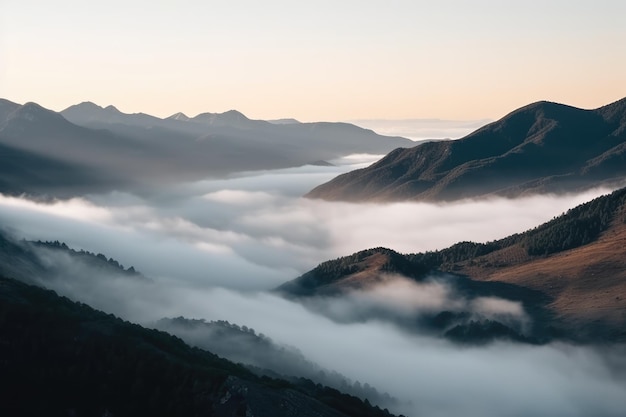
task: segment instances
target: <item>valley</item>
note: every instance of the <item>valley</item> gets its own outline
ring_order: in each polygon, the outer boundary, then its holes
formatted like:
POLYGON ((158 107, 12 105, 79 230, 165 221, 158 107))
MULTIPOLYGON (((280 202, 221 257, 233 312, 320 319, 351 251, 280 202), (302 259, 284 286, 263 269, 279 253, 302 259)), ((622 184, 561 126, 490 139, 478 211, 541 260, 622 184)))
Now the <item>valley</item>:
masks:
POLYGON ((211 1, 151 2, 145 0, 97 2, 1 0, 0 5, 0 417, 624 417, 626 408, 626 105, 625 2, 368 1, 364 2, 211 1))
MULTIPOLYGON (((191 152, 199 161, 218 140, 193 136, 202 131, 239 132, 240 139, 228 140, 229 146, 252 141, 257 132, 270 132, 274 123, 250 120, 238 112, 160 119, 84 103, 59 114, 33 104, 11 106, 0 136, 6 146, 5 191, 0 198, 0 274, 4 277, 0 293, 6 356, 13 358, 2 366, 17 381, 6 412, 23 407, 26 381, 17 375, 35 375, 44 405, 31 411, 70 409, 83 416, 113 410, 120 416, 142 410, 170 416, 174 409, 228 416, 244 413, 280 415, 417 415, 440 409, 449 385, 456 391, 469 382, 455 373, 462 366, 484 376, 476 394, 484 399, 486 415, 498 415, 510 409, 510 401, 529 401, 535 381, 548 377, 558 395, 573 398, 580 394, 577 385, 560 382, 558 368, 566 365, 580 379, 590 368, 589 390, 604 392, 592 401, 594 409, 611 416, 619 406, 625 376, 620 369, 625 339, 624 252, 626 234, 624 189, 598 178, 587 191, 553 194, 537 188, 527 195, 433 202, 350 203, 301 198, 306 189, 341 174, 369 169, 403 150, 394 150, 380 161, 376 155, 345 155, 361 137, 341 136, 322 160, 301 149, 311 163, 247 171, 214 172, 195 168, 191 152), (59 391, 44 392, 45 385, 69 386, 52 376, 69 372, 83 381, 72 389, 83 393, 83 401, 59 391), (84 364, 98 354, 110 364, 122 363, 133 372, 104 374, 84 364), (185 394, 158 380, 148 383, 146 373, 162 368, 184 387, 195 381, 185 394), (498 383, 510 373, 520 372, 520 366, 530 372, 530 378, 515 382, 521 398, 498 383), (189 127, 178 127, 183 150, 171 151, 173 122, 189 127), (75 353, 68 352, 61 340, 78 339, 75 353), (39 360, 40 342, 50 346, 49 357, 39 360), (492 391, 508 401, 488 403, 492 391), (155 355, 145 367, 138 357, 155 355), (124 392, 136 393, 135 401, 124 397, 124 392), (612 368, 616 379, 602 376, 612 368), (157 400, 167 391, 170 402, 157 400), (123 351, 126 359, 109 355, 123 351)), ((364 133, 354 126, 314 124, 304 130, 339 131, 364 133)), ((474 400, 463 397, 445 408, 454 415, 474 400)), ((440 140, 416 145, 415 149, 451 142, 440 140)), ((269 151, 275 145, 261 138, 257 145, 269 151)), ((394 139, 376 136, 386 146, 395 147, 394 139)), ((537 404, 536 414, 545 416, 546 404, 537 404)), ((275 126, 300 126, 292 120, 275 126)))

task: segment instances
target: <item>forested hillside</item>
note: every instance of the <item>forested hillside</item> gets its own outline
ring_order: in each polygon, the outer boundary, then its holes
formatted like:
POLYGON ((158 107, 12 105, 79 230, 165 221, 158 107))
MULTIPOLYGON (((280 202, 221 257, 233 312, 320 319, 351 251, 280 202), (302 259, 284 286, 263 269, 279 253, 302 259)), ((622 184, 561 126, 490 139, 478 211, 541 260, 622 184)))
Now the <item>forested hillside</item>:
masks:
POLYGON ((246 369, 199 349, 190 347, 177 338, 161 331, 149 330, 57 295, 53 292, 0 277, 0 414, 8 416, 201 416, 234 416, 257 415, 286 416, 389 416, 387 412, 370 406, 358 399, 304 380, 294 383, 256 376, 246 369))
MULTIPOLYGON (((626 291, 626 187, 576 207, 536 228, 498 240, 484 243, 462 242, 441 250, 403 255, 386 248, 369 249, 348 256, 325 262, 299 277, 280 286, 277 291, 291 297, 336 296, 384 284, 389 272, 420 282, 437 277, 456 291, 471 297, 494 296, 522 303, 525 309, 533 315, 536 323, 546 326, 539 337, 555 337, 587 342, 601 340, 626 340, 624 308, 626 301, 621 295, 626 291)), ((470 324, 450 335, 459 340, 475 332, 477 325, 470 324)), ((497 333, 507 330, 487 323, 491 330, 497 333)), ((435 323, 439 323, 445 315, 435 319, 435 323)))

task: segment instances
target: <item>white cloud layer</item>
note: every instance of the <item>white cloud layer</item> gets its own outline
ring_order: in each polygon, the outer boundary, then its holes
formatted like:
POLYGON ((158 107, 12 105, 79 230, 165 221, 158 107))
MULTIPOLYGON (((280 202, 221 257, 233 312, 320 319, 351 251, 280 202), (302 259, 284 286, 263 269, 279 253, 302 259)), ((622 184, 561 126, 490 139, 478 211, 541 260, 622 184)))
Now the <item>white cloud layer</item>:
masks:
POLYGON ((309 359, 327 369, 331 369, 354 380, 369 384, 381 392, 386 392, 399 400, 391 411, 411 416, 423 415, 436 416, 464 415, 469 416, 558 416, 583 417, 591 415, 603 417, 623 415, 624 395, 626 388, 625 347, 604 348, 580 347, 557 344, 542 346, 517 345, 512 343, 497 343, 481 347, 457 347, 444 341, 404 332, 389 323, 373 320, 362 322, 338 322, 315 313, 301 305, 264 292, 243 293, 221 288, 198 288, 186 283, 163 280, 153 282, 92 276, 90 280, 62 281, 47 284, 58 291, 107 311, 112 311, 132 320, 147 323, 162 317, 184 316, 212 320, 224 320, 245 325, 269 336, 277 343, 297 348, 309 359))
MULTIPOLYGON (((321 262, 371 247, 384 246, 406 253, 443 248, 462 240, 485 241, 500 238, 535 226, 606 191, 597 189, 581 195, 527 197, 518 200, 498 199, 441 204, 409 203, 360 205, 307 200, 299 197, 313 186, 364 162, 363 156, 334 167, 308 167, 271 172, 251 173, 227 179, 209 180, 162 189, 158 194, 138 195, 115 193, 45 203, 0 195, 0 224, 29 239, 59 240, 76 249, 100 252, 144 273, 151 281, 99 276, 66 258, 58 260, 68 272, 67 278, 46 283, 58 292, 134 321, 145 323, 164 317, 184 316, 212 320, 222 319, 254 328, 281 343, 294 346, 321 366, 369 384, 404 401, 396 411, 409 415, 446 416, 623 416, 626 394, 626 364, 624 350, 550 345, 537 347, 500 343, 478 348, 459 348, 442 341, 406 333, 391 324, 372 319, 356 323, 330 319, 302 306, 263 292, 299 275, 321 262)), ((356 296, 352 301, 365 308, 386 308, 400 314, 460 301, 436 284, 399 284, 356 296)), ((475 299, 470 307, 476 313, 523 316, 520 305, 497 299, 475 299)), ((336 315, 353 312, 356 304, 336 307, 336 315)))
POLYGON ((536 196, 513 200, 503 198, 440 204, 414 203, 373 204, 333 203, 299 197, 316 184, 354 167, 364 166, 364 155, 338 162, 345 164, 332 167, 306 167, 277 171, 253 173, 227 179, 209 180, 162 189, 159 194, 139 196, 121 193, 87 196, 66 201, 43 203, 15 197, 0 196, 0 221, 30 239, 61 240, 74 248, 104 253, 151 276, 166 276, 176 279, 190 279, 198 283, 236 288, 267 289, 300 275, 323 261, 372 247, 383 246, 405 253, 441 249, 460 241, 489 241, 531 228, 606 190, 594 190, 581 195, 555 196, 536 196))

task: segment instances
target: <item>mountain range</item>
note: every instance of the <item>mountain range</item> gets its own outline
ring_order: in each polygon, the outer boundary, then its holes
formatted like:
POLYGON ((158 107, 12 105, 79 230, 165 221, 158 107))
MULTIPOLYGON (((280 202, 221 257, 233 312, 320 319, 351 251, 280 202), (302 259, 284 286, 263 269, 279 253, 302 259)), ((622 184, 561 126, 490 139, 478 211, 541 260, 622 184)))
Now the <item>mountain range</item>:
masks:
MULTIPOLYGON (((457 141, 428 142, 406 150, 406 139, 384 137, 345 123, 301 123, 292 119, 268 121, 251 120, 237 111, 189 116, 179 113, 163 119, 144 114, 124 114, 114 107, 83 103, 57 113, 33 103, 21 105, 0 99, 0 193, 61 197, 128 189, 138 193, 167 182, 190 181, 247 170, 282 168, 305 164, 328 165, 327 160, 357 152, 379 153, 397 148, 371 167, 344 175, 310 192, 308 197, 360 201, 444 200, 495 195, 516 196, 533 192, 563 192, 624 180, 625 175, 626 103, 625 99, 592 111, 546 102, 531 104, 457 141)), ((6 224, 0 232, 0 414, 100 416, 153 415, 278 416, 387 416, 397 400, 369 386, 317 365, 297 349, 282 345, 248 327, 219 320, 164 318, 147 328, 124 321, 105 309, 128 318, 133 294, 155 291, 159 281, 102 254, 73 249, 60 242, 25 241, 5 231, 6 224)), ((505 340, 494 349, 515 344, 545 345, 555 341, 567 344, 624 344, 626 336, 626 187, 576 207, 533 229, 490 242, 462 242, 438 251, 404 254, 380 246, 326 262, 264 295, 270 301, 302 307, 330 318, 333 323, 375 323, 410 336, 440 346, 479 345, 505 340)))
POLYGON ((369 201, 446 201, 495 195, 513 197, 531 193, 558 193, 575 191, 608 183, 622 183, 626 177, 626 98, 593 110, 585 110, 561 104, 543 101, 522 107, 458 140, 426 142, 411 148, 396 149, 371 166, 343 174, 311 190, 305 197, 322 199, 360 202, 369 201))
POLYGON ((204 113, 191 118, 179 113, 163 119, 141 113, 124 114, 111 105, 104 108, 89 102, 78 104, 58 113, 44 108, 35 103, 17 104, 0 98, 0 192, 16 194, 25 192, 63 197, 103 191, 150 188, 177 181, 192 181, 246 171, 294 167, 337 158, 354 153, 379 154, 414 143, 405 138, 380 136, 371 131, 344 123, 300 123, 296 121, 271 122, 251 119, 234 110, 223 113, 204 113))

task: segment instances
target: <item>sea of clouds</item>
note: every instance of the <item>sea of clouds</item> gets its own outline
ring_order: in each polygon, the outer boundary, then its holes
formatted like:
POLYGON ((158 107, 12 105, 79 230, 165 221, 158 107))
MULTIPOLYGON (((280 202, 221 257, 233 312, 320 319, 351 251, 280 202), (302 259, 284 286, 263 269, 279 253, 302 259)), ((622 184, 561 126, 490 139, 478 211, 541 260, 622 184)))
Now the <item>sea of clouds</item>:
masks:
MULTIPOLYGON (((298 348, 308 359, 398 398, 401 402, 392 411, 409 415, 442 416, 622 416, 626 405, 626 362, 623 347, 585 347, 560 344, 532 346, 501 342, 481 347, 460 347, 428 336, 412 333, 378 319, 352 320, 353 313, 382 307, 398 315, 435 305, 469 302, 451 296, 437 283, 386 285, 328 306, 333 314, 320 314, 314 309, 267 291, 315 267, 318 263, 372 247, 384 246, 404 253, 441 249, 461 240, 490 241, 533 227, 609 190, 597 189, 581 194, 556 196, 548 195, 511 199, 470 200, 443 204, 415 203, 371 204, 340 203, 303 199, 303 193, 343 172, 370 164, 379 156, 357 155, 335 161, 333 167, 312 166, 265 172, 250 172, 230 177, 164 187, 158 190, 88 195, 68 200, 43 201, 0 195, 0 224, 17 236, 32 240, 61 240, 72 248, 102 253, 142 272, 148 280, 102 276, 66 256, 52 259, 69 273, 45 284, 62 294, 139 323, 151 323, 161 318, 180 316, 228 321, 253 328, 278 342, 298 348)), ((518 305, 483 298, 470 307, 476 311, 501 311, 524 316, 518 305)))

